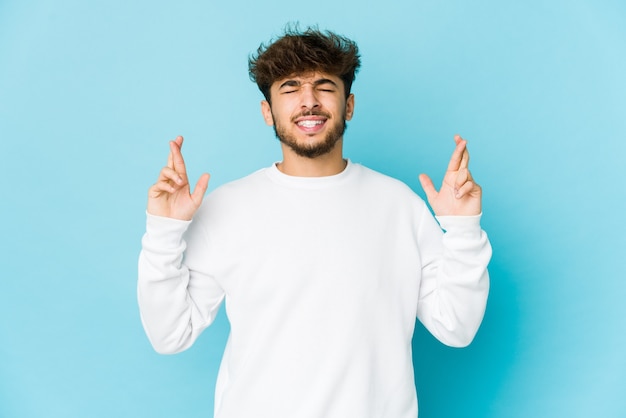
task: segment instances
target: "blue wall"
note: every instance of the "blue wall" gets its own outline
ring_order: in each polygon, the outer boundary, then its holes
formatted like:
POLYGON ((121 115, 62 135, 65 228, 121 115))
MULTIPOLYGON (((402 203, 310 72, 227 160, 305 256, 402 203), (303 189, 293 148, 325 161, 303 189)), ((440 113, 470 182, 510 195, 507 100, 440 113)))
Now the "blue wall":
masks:
POLYGON ((626 228, 625 224, 626 86, 626 6, 622 0, 552 1, 362 1, 276 2, 7 0, 0 2, 0 154, 2 162, 0 220, 0 417, 210 417, 214 383, 228 327, 223 315, 189 351, 172 357, 154 354, 140 326, 135 296, 136 262, 143 228, 146 191, 165 162, 168 140, 179 134, 186 135, 186 154, 192 178, 207 170, 212 173, 212 188, 281 158, 272 130, 264 125, 259 112, 260 95, 247 76, 247 55, 293 20, 335 30, 358 40, 364 63, 354 87, 358 108, 346 136, 346 154, 352 159, 404 180, 421 194, 417 176, 422 171, 440 180, 457 132, 469 139, 473 172, 485 190, 484 226, 493 242, 492 291, 485 321, 472 347, 460 350, 441 346, 418 325, 414 344, 421 417, 626 417, 626 228))

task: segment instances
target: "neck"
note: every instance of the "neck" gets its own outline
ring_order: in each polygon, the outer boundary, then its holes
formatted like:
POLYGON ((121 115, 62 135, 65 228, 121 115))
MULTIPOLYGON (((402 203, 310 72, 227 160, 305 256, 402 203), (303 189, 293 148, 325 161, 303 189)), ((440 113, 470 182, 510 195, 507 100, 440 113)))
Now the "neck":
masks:
POLYGON ((292 176, 303 177, 322 177, 335 175, 341 173, 345 168, 347 164, 342 155, 342 146, 340 139, 329 153, 313 158, 304 157, 296 154, 286 145, 282 143, 283 161, 277 164, 278 169, 285 174, 292 176))

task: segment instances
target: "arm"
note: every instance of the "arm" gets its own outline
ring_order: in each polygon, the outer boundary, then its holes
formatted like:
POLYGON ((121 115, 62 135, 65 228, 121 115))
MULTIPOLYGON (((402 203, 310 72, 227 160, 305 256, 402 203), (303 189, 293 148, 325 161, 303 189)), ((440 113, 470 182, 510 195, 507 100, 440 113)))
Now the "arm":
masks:
POLYGON ((441 228, 429 213, 422 219, 419 236, 423 267, 417 311, 417 317, 434 336, 443 343, 455 347, 463 347, 469 345, 475 336, 484 316, 489 290, 489 277, 487 268, 491 255, 491 247, 486 234, 480 227, 480 216, 452 216, 438 217, 441 228), (446 230, 442 237, 442 227, 446 230))
POLYGON ((155 350, 161 353, 171 353, 181 351, 189 347, 197 337, 214 319, 224 293, 214 280, 198 272, 191 271, 184 263, 184 253, 186 249, 184 234, 191 225, 191 219, 200 205, 208 184, 208 175, 202 175, 194 192, 190 192, 186 171, 180 148, 182 144, 182 136, 170 143, 170 153, 167 166, 162 169, 158 181, 149 190, 146 233, 142 240, 142 249, 139 259, 138 274, 138 299, 143 326, 155 350))
POLYGON ((449 164, 440 190, 436 191, 429 177, 422 173, 420 180, 441 227, 429 216, 424 218, 420 230, 420 236, 424 268, 417 313, 419 319, 433 335, 446 344, 453 346, 466 346, 472 341, 483 319, 489 290, 489 279, 487 268, 492 252, 487 236, 480 226, 482 189, 474 181, 468 168, 469 156, 465 141, 459 135, 455 136, 456 147, 449 164), (445 230, 442 238, 441 228, 445 230))

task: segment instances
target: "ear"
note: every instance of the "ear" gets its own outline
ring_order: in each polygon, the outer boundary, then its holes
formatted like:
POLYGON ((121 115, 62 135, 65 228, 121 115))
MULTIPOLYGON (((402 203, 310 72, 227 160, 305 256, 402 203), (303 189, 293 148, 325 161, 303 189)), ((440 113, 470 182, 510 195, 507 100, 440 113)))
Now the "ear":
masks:
POLYGON ((269 126, 273 126, 274 124, 273 116, 271 110, 271 106, 267 100, 263 100, 262 102, 261 100, 261 111, 266 124, 269 126))
POLYGON ((346 102, 346 106, 345 117, 346 121, 350 121, 352 119, 354 112, 355 101, 354 94, 350 94, 347 99, 346 102))

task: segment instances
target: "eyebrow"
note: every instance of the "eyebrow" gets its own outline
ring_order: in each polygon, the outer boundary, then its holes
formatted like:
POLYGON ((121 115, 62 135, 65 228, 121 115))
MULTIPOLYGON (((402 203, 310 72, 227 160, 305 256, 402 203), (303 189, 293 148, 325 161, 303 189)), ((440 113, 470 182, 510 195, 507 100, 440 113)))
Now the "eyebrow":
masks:
MULTIPOLYGON (((290 80, 287 80, 279 86, 279 89, 282 89, 284 87, 298 87, 302 85, 300 81, 292 79, 288 79, 290 80)), ((333 81, 329 79, 325 78, 321 78, 312 82, 314 88, 315 87, 325 84, 331 84, 335 87, 338 87, 336 83, 333 81)))

